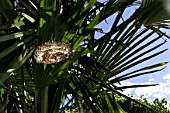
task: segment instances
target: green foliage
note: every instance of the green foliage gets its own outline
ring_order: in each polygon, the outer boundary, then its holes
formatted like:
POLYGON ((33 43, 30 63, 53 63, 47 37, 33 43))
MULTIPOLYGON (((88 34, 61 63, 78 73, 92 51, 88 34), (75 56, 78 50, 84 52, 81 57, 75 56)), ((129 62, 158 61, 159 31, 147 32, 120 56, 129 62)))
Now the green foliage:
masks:
MULTIPOLYGON (((116 97, 117 101, 122 108, 123 109, 128 113, 152 113, 154 112, 149 109, 140 105, 135 103, 136 102, 130 101, 129 100, 125 98, 121 98, 118 96, 116 97)), ((164 99, 161 100, 161 101, 156 98, 153 102, 150 102, 145 98, 142 97, 138 99, 134 99, 150 107, 159 113, 170 113, 169 109, 164 106, 167 105, 167 101, 164 99)), ((132 95, 130 96, 133 98, 134 98, 132 95)))
POLYGON ((124 86, 120 87, 116 84, 128 79, 161 71, 167 62, 163 61, 134 69, 132 68, 158 56, 165 52, 166 48, 162 50, 158 49, 167 42, 162 40, 163 36, 169 37, 156 26, 143 26, 142 21, 151 15, 142 16, 150 11, 150 5, 146 5, 141 11, 141 3, 139 4, 139 8, 128 18, 122 21, 122 15, 126 12, 126 8, 136 5, 137 0, 110 0, 104 3, 94 0, 12 0, 0 0, 0 13, 1 17, 0 30, 0 85, 1 89, 0 96, 0 110, 3 112, 17 112, 21 111, 33 113, 55 113, 67 111, 71 112, 75 110, 82 112, 102 112, 125 113, 124 111, 115 99, 115 94, 128 99, 146 107, 149 107, 123 94, 121 89, 140 87, 154 86, 158 84, 124 86), (33 57, 34 51, 37 46, 49 40, 66 43, 70 45, 75 52, 75 56, 71 59, 54 64, 37 64, 33 57), (106 22, 106 20, 113 15, 113 23, 110 30, 99 37, 95 35, 98 31, 102 32, 103 28, 98 28, 99 23, 106 22), (127 72, 130 68, 131 70, 127 72))

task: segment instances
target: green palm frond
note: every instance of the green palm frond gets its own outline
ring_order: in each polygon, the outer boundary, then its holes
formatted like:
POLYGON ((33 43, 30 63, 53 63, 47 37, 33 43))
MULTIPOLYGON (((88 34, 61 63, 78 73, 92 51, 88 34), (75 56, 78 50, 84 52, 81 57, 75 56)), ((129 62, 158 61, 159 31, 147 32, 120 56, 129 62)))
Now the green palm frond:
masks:
POLYGON ((152 25, 164 27, 169 26, 167 22, 164 20, 168 20, 170 19, 170 15, 168 11, 168 10, 165 5, 166 1, 162 0, 142 0, 142 4, 140 10, 139 8, 140 12, 144 12, 143 11, 147 13, 143 13, 139 19, 141 22, 147 26, 152 26, 152 25), (143 10, 148 10, 147 12, 143 10))
MULTIPOLYGON (((0 0, 0 12, 9 24, 8 27, 0 28, 0 85, 6 95, 8 93, 10 99, 20 98, 20 100, 16 100, 17 103, 13 102, 9 103, 7 107, 3 109, 4 111, 13 110, 16 108, 30 112, 39 112, 43 113, 47 112, 51 113, 56 112, 72 111, 91 112, 105 112, 126 113, 116 101, 115 94, 126 98, 150 109, 149 107, 139 102, 132 99, 121 92, 123 89, 140 87, 155 86, 155 84, 124 86, 117 86, 117 83, 136 77, 158 72, 164 69, 164 65, 168 62, 163 61, 152 64, 139 67, 138 66, 164 53, 168 49, 159 49, 167 42, 161 39, 164 37, 170 37, 161 31, 155 24, 160 25, 161 20, 169 19, 165 16, 161 18, 157 18, 161 15, 165 13, 163 7, 158 5, 161 1, 149 0, 143 0, 139 7, 129 18, 122 20, 122 16, 125 12, 126 8, 133 6, 137 0, 110 0, 103 3, 96 0, 24 0, 18 0, 16 5, 8 0, 0 0), (37 64, 33 57, 35 48, 39 45, 49 40, 68 44, 73 49, 75 54, 72 58, 53 64, 37 64), (103 28, 98 28, 99 24, 106 21, 111 16, 113 23, 109 32, 103 32, 103 28), (100 38, 96 37, 96 32, 103 33, 100 38), (10 13, 6 13, 8 9, 10 13)), ((5 99, 8 100, 8 97, 3 97, 2 103, 5 103, 5 99)), ((4 25, 3 20, 0 25, 4 25)), ((159 26, 160 28, 166 26, 159 26)))

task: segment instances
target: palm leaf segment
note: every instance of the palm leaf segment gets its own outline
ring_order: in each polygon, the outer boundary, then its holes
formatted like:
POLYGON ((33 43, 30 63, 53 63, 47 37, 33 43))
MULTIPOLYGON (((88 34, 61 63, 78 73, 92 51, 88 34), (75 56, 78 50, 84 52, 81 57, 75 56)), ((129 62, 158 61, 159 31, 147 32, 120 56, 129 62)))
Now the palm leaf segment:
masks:
MULTIPOLYGON (((116 94, 131 99, 117 90, 127 89, 128 88, 139 87, 139 85, 118 87, 116 84, 131 78, 156 72, 160 71, 164 68, 161 68, 166 62, 157 63, 133 70, 126 71, 161 54, 167 50, 154 51, 167 42, 163 41, 161 37, 165 35, 158 29, 152 26, 143 27, 142 24, 150 23, 149 19, 151 15, 146 15, 152 5, 153 8, 154 6, 151 1, 149 5, 145 5, 146 1, 143 1, 142 5, 127 19, 123 21, 121 19, 127 7, 136 3, 136 0, 119 0, 121 1, 111 0, 105 3, 104 3, 93 0, 85 1, 87 0, 69 1, 65 0, 61 1, 42 0, 39 2, 35 0, 33 1, 29 1, 19 0, 16 5, 8 0, 4 0, 3 5, 0 4, 0 13, 4 16, 10 27, 1 30, 0 43, 1 43, 0 54, 0 64, 1 68, 0 72, 0 82, 2 87, 6 87, 5 93, 9 94, 9 91, 15 91, 26 100, 33 102, 28 105, 25 101, 16 100, 23 105, 21 109, 32 110, 31 106, 39 107, 43 111, 46 105, 42 105, 36 101, 44 98, 38 97, 46 86, 48 86, 47 92, 49 92, 49 113, 54 111, 73 110, 77 107, 79 111, 85 110, 88 112, 117 112, 122 113, 124 112, 117 103, 114 96, 116 94), (33 53, 36 46, 51 40, 69 44, 75 52, 75 56, 71 59, 62 61, 55 64, 48 65, 46 64, 37 64, 33 58, 33 53), (103 31, 95 26, 112 15, 115 15, 114 21, 112 27, 109 32, 99 38, 94 36, 97 31, 103 31), (5 12, 7 7, 3 6, 10 6, 9 10, 15 14, 11 15, 5 12), (151 47, 155 42, 160 42, 151 47), (154 34, 155 38, 149 38, 154 34), (64 103, 62 104, 61 98, 63 99, 64 103), (154 33, 160 33, 156 36, 154 33), (35 101, 30 100, 33 97, 35 101), (15 13, 13 9, 17 10, 15 13), (26 90, 27 94, 24 93, 26 90), (11 83, 13 87, 11 88, 11 83)), ((153 86, 151 85, 141 85, 144 86, 153 86)), ((11 95, 16 95, 15 93, 11 93, 11 95)))
POLYGON ((142 0, 141 9, 140 7, 141 12, 143 10, 149 10, 149 12, 147 12, 143 11, 146 13, 143 13, 141 18, 139 18, 143 24, 147 25, 148 26, 152 25, 160 27, 169 27, 170 12, 169 11, 168 5, 169 5, 168 1, 164 0, 142 0))

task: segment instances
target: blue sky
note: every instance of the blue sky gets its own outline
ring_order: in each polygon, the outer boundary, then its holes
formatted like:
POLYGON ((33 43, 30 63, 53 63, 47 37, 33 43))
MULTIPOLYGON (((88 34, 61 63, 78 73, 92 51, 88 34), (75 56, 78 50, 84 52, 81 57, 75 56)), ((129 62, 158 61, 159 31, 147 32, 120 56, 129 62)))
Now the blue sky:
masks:
MULTIPOLYGON (((168 101, 170 101, 170 63, 168 63, 163 71, 157 73, 141 76, 136 78, 130 79, 121 83, 122 85, 126 85, 143 84, 159 84, 158 86, 143 88, 128 89, 123 92, 126 94, 132 94, 135 96, 140 97, 142 94, 143 96, 150 100, 154 100, 155 98, 159 98, 160 100, 164 98, 168 101)), ((154 59, 140 65, 142 68, 142 66, 156 63, 164 61, 170 61, 170 50, 167 51, 159 56, 155 58, 154 59)), ((97 26, 99 28, 103 28, 101 29, 105 32, 108 32, 113 22, 114 15, 107 19, 106 18, 107 23, 105 22, 102 23, 97 26)), ((128 8, 124 14, 123 15, 124 20, 129 17, 132 12, 134 12, 136 8, 135 7, 133 8, 128 8)), ((167 43, 162 46, 162 47, 158 49, 158 51, 163 49, 168 48, 170 49, 170 39, 163 38, 167 40, 167 43)), ((169 35, 170 35, 170 30, 162 30, 165 32, 169 35)), ((96 37, 101 37, 102 34, 98 33, 97 32, 96 37)), ((165 41, 162 39, 160 39, 160 41, 165 41)), ((154 38, 154 35, 151 37, 154 38)))

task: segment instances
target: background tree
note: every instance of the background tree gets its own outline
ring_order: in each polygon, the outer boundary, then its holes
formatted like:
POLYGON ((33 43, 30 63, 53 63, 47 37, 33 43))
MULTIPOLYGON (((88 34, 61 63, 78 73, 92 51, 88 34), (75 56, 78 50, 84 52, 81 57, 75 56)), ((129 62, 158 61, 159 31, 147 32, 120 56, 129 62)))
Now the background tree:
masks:
MULTIPOLYGON (((125 111, 128 113, 151 113, 153 112, 149 109, 147 109, 147 108, 135 103, 136 102, 129 101, 129 100, 125 98, 121 98, 118 96, 117 95, 116 99, 119 104, 124 110, 125 111)), ((148 106, 149 106, 155 110, 160 113, 170 113, 169 109, 164 106, 168 104, 166 100, 165 99, 165 98, 160 101, 157 97, 153 102, 149 102, 146 98, 141 97, 138 99, 134 99, 141 102, 148 106)), ((133 98, 134 98, 132 95, 130 96, 133 98)))
MULTIPOLYGON (((166 62, 161 62, 138 68, 129 72, 123 73, 127 70, 142 63, 154 58, 159 55, 165 52, 167 49, 156 51, 154 51, 167 42, 162 40, 162 36, 170 38, 158 28, 162 27, 167 28, 166 23, 159 18, 153 20, 153 14, 148 14, 153 8, 160 9, 163 7, 158 7, 162 1, 152 1, 143 0, 142 3, 136 0, 110 0, 106 2, 101 2, 94 0, 20 0, 1 0, 0 3, 1 24, 0 33, 0 86, 1 84, 0 94, 1 98, 0 103, 1 112, 19 112, 52 113, 57 112, 72 111, 76 110, 80 112, 101 112, 124 113, 123 110, 117 102, 115 98, 115 94, 128 99, 146 107, 151 108, 123 94, 122 90, 128 88, 152 86, 157 84, 123 86, 121 87, 116 84, 131 78, 132 78, 160 71, 163 69, 166 62), (56 42, 57 48, 62 48, 63 51, 66 45, 75 51, 72 57, 66 58, 64 51, 57 52, 55 57, 62 60, 53 64, 37 63, 33 57, 35 49, 40 48, 51 42, 56 42), (112 15, 115 15, 111 29, 107 33, 103 32, 102 28, 97 28, 98 24, 104 21, 112 15), (134 5, 139 5, 138 9, 128 18, 126 20, 122 20, 122 16, 127 8, 134 5), (96 37, 95 32, 104 33, 101 37, 96 37), (155 45, 154 42, 160 42, 155 45), (154 34, 154 38, 150 37, 154 34), (159 21, 159 23, 154 24, 159 21)), ((46 51, 47 57, 51 58, 50 52, 46 51)), ((165 14, 164 10, 160 10, 165 14)))

